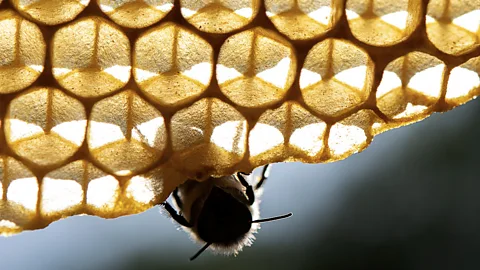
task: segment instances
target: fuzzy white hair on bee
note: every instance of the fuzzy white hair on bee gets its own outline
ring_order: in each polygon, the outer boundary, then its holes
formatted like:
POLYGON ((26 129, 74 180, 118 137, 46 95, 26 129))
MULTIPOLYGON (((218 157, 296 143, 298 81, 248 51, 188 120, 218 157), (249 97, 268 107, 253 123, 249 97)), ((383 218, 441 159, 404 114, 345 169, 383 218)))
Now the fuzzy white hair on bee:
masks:
POLYGON ((254 187, 250 184, 256 178, 251 174, 237 173, 233 175, 216 178, 212 177, 200 183, 194 180, 188 180, 172 192, 173 201, 179 210, 178 212, 167 202, 163 202, 162 205, 172 218, 188 232, 193 239, 205 245, 189 260, 193 260, 209 248, 215 253, 219 253, 227 255, 237 255, 243 248, 252 244, 255 239, 254 235, 260 227, 260 223, 291 217, 292 213, 260 220, 259 200, 264 182, 269 177, 270 166, 266 165, 262 168, 262 173, 254 187))

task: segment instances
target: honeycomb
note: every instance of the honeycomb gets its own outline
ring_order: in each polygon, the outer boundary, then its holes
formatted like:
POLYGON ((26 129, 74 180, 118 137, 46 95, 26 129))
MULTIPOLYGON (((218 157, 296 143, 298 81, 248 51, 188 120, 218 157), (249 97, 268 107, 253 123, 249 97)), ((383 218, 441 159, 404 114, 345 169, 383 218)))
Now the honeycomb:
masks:
POLYGON ((475 98, 480 92, 480 0, 200 0, 0 0, 0 117, 2 129, 0 133, 0 235, 7 235, 46 227, 53 221, 70 216, 84 214, 110 218, 141 212, 165 200, 173 189, 188 178, 202 180, 211 175, 218 176, 252 169, 263 164, 286 161, 313 163, 331 162, 343 159, 366 148, 375 136, 387 130, 422 120, 435 112, 444 112, 475 98))

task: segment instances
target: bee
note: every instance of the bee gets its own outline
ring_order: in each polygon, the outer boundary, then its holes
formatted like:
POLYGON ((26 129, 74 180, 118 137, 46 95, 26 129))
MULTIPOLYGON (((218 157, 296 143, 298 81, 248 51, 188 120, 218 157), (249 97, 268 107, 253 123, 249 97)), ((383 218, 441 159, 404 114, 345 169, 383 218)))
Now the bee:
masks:
POLYGON ((266 165, 262 170, 260 179, 254 188, 248 183, 244 173, 239 172, 233 175, 217 178, 211 177, 205 181, 199 182, 192 180, 188 180, 172 192, 173 199, 179 211, 175 210, 168 202, 160 203, 170 216, 188 232, 194 240, 205 243, 203 247, 189 260, 192 261, 209 248, 216 253, 222 253, 226 255, 237 255, 245 246, 249 246, 253 243, 254 235, 260 227, 259 223, 291 217, 292 213, 264 219, 259 219, 259 200, 255 197, 261 196, 262 186, 268 177, 270 165, 266 165))

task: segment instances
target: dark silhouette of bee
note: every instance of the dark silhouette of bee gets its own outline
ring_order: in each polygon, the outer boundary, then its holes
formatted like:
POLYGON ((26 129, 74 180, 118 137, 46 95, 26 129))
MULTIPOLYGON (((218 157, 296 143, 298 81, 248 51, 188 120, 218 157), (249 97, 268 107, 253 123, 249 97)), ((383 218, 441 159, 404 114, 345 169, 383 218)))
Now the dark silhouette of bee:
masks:
POLYGON ((269 164, 263 168, 261 177, 254 189, 246 180, 243 173, 217 178, 211 177, 203 182, 188 180, 177 188, 172 194, 175 203, 180 210, 180 214, 167 202, 162 203, 165 209, 176 222, 181 225, 196 240, 206 244, 189 260, 193 260, 209 247, 216 253, 222 253, 227 255, 236 254, 242 250, 244 246, 250 246, 253 242, 255 233, 259 228, 259 223, 291 217, 292 213, 265 219, 259 219, 259 201, 254 197, 261 195, 261 188, 269 173, 269 164))

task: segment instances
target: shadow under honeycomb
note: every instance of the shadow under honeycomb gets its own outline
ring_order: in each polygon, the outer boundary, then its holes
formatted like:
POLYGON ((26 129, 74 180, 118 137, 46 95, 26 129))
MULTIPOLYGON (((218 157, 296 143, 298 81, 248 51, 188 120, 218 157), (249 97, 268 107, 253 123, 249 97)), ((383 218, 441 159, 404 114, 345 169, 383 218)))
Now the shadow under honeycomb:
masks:
POLYGON ((0 116, 2 131, 0 135, 0 234, 5 235, 44 227, 57 219, 78 214, 88 214, 108 218, 141 212, 166 199, 173 189, 188 178, 202 180, 209 176, 226 175, 274 162, 295 161, 310 163, 330 162, 343 159, 366 148, 378 133, 424 119, 435 112, 444 112, 475 98, 480 92, 480 0, 351 0, 343 1, 245 0, 241 1, 151 0, 57 0, 0 0, 0 116))

